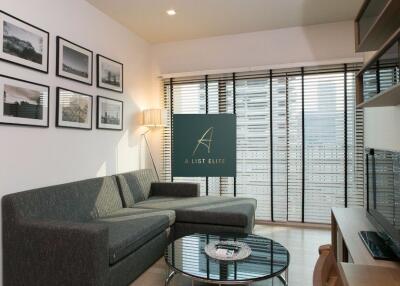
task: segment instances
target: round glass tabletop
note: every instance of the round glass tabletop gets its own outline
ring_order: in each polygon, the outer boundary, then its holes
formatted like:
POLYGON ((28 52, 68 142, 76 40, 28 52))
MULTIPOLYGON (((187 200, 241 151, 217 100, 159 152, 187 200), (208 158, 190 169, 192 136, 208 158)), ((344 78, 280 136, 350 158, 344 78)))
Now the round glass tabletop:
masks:
POLYGON ((251 282, 268 279, 279 275, 283 272, 287 270, 290 256, 288 250, 280 244, 268 238, 255 235, 218 235, 194 234, 180 238, 168 245, 165 251, 165 259, 167 264, 174 271, 190 277, 196 280, 229 284, 235 282, 251 282), (214 241, 237 241, 246 243, 251 248, 252 252, 250 256, 243 260, 237 261, 222 261, 211 258, 206 254, 204 249, 207 244, 214 241))

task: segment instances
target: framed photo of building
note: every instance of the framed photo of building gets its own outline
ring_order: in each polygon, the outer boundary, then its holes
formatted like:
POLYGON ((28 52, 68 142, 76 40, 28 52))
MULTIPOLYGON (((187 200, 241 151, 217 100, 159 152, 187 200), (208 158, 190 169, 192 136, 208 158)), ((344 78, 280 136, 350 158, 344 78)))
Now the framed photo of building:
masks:
POLYGON ((93 96, 85 94, 58 87, 57 88, 56 118, 56 126, 60 127, 81 129, 92 130, 92 116, 93 96))
POLYGON ((71 42, 61 37, 57 36, 57 59, 56 72, 57 76, 66 78, 83 83, 90 85, 92 85, 93 57, 93 52, 89 50, 71 42))
POLYGON ((121 101, 112 99, 107 97, 97 96, 97 129, 118 130, 123 130, 123 102, 121 101))
POLYGON ((97 87, 118 92, 123 93, 123 64, 98 54, 97 55, 97 87))
POLYGON ((45 127, 49 127, 49 87, 47 86, 14 78, 2 75, 0 75, 0 93, 1 97, 0 102, 0 123, 5 124, 21 125, 26 126, 45 127))
POLYGON ((0 10, 0 59, 12 63, 19 65, 45 73, 48 73, 49 51, 49 34, 48 32, 19 19, 7 13, 0 10))

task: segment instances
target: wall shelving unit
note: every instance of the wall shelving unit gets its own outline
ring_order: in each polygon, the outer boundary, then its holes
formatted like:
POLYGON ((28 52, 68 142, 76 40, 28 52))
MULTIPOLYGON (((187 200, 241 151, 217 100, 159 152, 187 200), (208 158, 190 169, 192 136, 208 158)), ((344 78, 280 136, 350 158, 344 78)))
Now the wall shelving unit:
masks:
POLYGON ((395 31, 400 25, 400 0, 365 0, 355 20, 355 27, 356 51, 359 52, 378 50, 395 31))
MULTIPOLYGON (((400 105, 400 77, 399 73, 400 59, 400 23, 398 23, 396 28, 386 40, 370 60, 366 62, 357 74, 357 96, 356 100, 358 108, 392 106, 400 105)), ((367 0, 366 3, 377 2, 377 1, 388 2, 385 7, 393 1, 375 0, 376 1, 367 0)), ((398 10, 395 22, 400 20, 400 10, 398 10)), ((400 4, 400 0, 395 0, 396 3, 400 4)), ((375 22, 380 20, 375 18, 375 22)), ((356 28, 357 26, 357 19, 356 21, 356 28)))

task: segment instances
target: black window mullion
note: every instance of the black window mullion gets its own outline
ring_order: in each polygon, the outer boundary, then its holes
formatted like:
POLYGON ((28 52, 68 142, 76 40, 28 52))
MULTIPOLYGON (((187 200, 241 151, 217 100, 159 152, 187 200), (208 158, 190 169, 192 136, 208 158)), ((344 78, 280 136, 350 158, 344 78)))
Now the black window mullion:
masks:
POLYGON ((170 132, 171 148, 170 146, 171 154, 170 168, 171 172, 171 180, 173 183, 174 179, 172 173, 173 152, 173 78, 170 78, 170 132))
POLYGON ((377 94, 379 94, 381 90, 380 83, 380 64, 379 59, 376 63, 376 90, 377 94))
POLYGON ((274 221, 274 217, 273 190, 273 117, 272 112, 273 114, 272 94, 272 70, 270 70, 269 75, 270 83, 269 87, 270 99, 270 182, 271 212, 271 221, 274 221))
MULTIPOLYGON (((225 80, 219 80, 218 83, 218 113, 226 113, 227 109, 227 90, 226 86, 227 84, 225 80)), ((219 194, 221 197, 222 193, 222 177, 219 177, 220 180, 219 185, 219 194)))
POLYGON ((347 209, 348 203, 348 153, 348 147, 347 126, 348 117, 347 96, 347 66, 348 65, 344 64, 344 192, 345 202, 344 204, 347 209))
POLYGON ((301 83, 302 101, 301 99, 302 105, 302 202, 301 200, 302 208, 302 221, 304 224, 304 220, 305 214, 304 216, 305 210, 305 125, 304 118, 305 114, 304 109, 304 67, 302 67, 301 70, 301 83))
MULTIPOLYGON (((236 114, 236 73, 234 73, 232 74, 233 86, 233 113, 236 114)), ((236 197, 236 176, 233 178, 234 182, 234 197, 236 197)), ((237 158, 236 159, 237 161, 237 158)), ((237 173, 237 170, 236 171, 237 173)))
POLYGON ((288 74, 286 74, 285 77, 285 82, 286 90, 285 88, 286 94, 286 189, 286 221, 290 220, 289 219, 289 85, 288 74))
MULTIPOLYGON (((209 102, 208 93, 208 75, 205 75, 205 92, 206 110, 206 114, 210 113, 209 112, 209 102)), ((206 196, 208 196, 209 192, 209 178, 207 175, 206 180, 206 196)))

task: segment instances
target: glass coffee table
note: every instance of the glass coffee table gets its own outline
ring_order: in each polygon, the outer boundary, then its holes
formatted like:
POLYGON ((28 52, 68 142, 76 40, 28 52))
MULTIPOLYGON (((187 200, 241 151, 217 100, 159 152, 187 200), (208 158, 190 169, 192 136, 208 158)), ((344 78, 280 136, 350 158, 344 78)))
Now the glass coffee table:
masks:
POLYGON ((263 281, 262 285, 288 285, 288 268, 290 257, 288 250, 279 243, 267 238, 256 235, 220 235, 194 234, 180 238, 169 244, 165 251, 164 257, 169 269, 169 274, 166 279, 165 286, 169 285, 171 281, 176 274, 180 274, 188 277, 194 281, 204 282, 212 284, 231 285, 252 284, 259 281, 263 281), (237 261, 224 261, 213 259, 206 254, 204 249, 207 244, 214 241, 236 241, 246 243, 252 250, 251 255, 243 260, 237 261))

